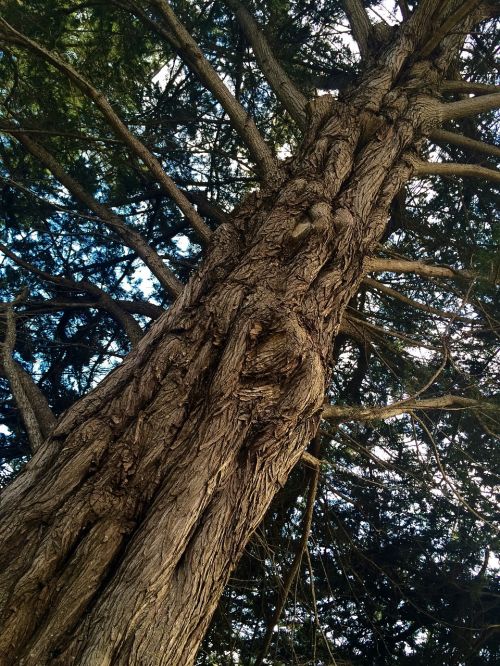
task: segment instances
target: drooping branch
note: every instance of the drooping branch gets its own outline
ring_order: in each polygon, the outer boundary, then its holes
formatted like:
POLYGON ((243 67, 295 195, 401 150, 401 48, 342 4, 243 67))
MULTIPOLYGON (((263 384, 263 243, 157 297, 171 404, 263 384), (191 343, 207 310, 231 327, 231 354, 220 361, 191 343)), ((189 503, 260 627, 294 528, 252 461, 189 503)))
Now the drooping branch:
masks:
MULTIPOLYGON (((64 206, 60 205, 40 196, 17 181, 16 181, 11 178, 5 178, 0 175, 0 180, 26 194, 42 204, 54 210, 66 213, 82 219, 98 222, 99 218, 92 215, 87 215, 64 206)), ((4 133, 11 134, 10 130, 4 129, 0 126, 0 133, 4 133)), ((11 132, 14 137, 16 132, 11 132)))
POLYGON ((363 421, 384 420, 405 413, 422 410, 473 409, 484 409, 492 405, 484 401, 453 395, 446 395, 437 397, 419 400, 410 399, 398 402, 391 405, 380 407, 370 407, 326 405, 323 410, 322 419, 338 423, 349 421, 363 421))
POLYGON ((378 281, 370 278, 364 278, 363 283, 376 290, 400 301, 412 307, 437 316, 441 318, 456 320, 468 323, 474 323, 474 320, 463 316, 456 313, 442 310, 419 302, 414 300, 378 281))
POLYGON ((453 102, 440 104, 440 113, 442 122, 459 118, 472 116, 481 113, 500 107, 500 93, 489 94, 481 95, 453 102))
POLYGON ((489 144, 452 132, 444 130, 433 130, 429 136, 431 140, 440 145, 446 145, 451 144, 459 147, 471 152, 476 153, 478 152, 494 156, 495 157, 500 157, 500 147, 489 144))
POLYGON ((232 94, 203 54, 197 43, 179 20, 166 0, 147 0, 149 5, 157 10, 161 19, 161 24, 149 18, 136 2, 127 3, 131 10, 170 43, 170 44, 207 89, 213 94, 228 115, 236 131, 247 147, 260 172, 263 177, 272 178, 276 171, 277 165, 276 159, 257 128, 254 121, 232 94))
POLYGON ((86 280, 83 280, 78 282, 65 277, 52 275, 39 269, 33 265, 19 257, 0 242, 0 251, 21 267, 38 276, 43 280, 72 290, 83 291, 96 298, 94 306, 108 312, 123 328, 133 347, 143 337, 143 331, 139 325, 132 316, 104 291, 96 285, 86 280))
POLYGON ((348 312, 347 316, 343 319, 340 330, 346 334, 352 336, 355 340, 362 341, 363 339, 387 345, 387 337, 393 337, 403 341, 406 346, 428 349, 432 351, 440 351, 439 347, 414 338, 408 335, 395 330, 379 326, 373 323, 355 316, 352 312, 348 312))
POLYGON ((500 183, 500 172, 492 169, 473 164, 450 163, 428 162, 417 160, 412 161, 414 169, 414 175, 418 176, 433 175, 467 177, 485 179, 492 182, 500 183))
MULTIPOLYGON (((126 224, 122 218, 105 205, 100 203, 89 193, 71 176, 66 172, 58 161, 42 146, 26 135, 17 133, 15 137, 31 154, 42 162, 51 172, 54 176, 69 192, 97 215, 103 223, 115 232, 126 246, 135 251, 161 283, 169 292, 172 296, 176 297, 181 293, 183 286, 161 259, 157 253, 144 239, 140 234, 126 224)), ((0 120, 0 127, 8 132, 11 124, 0 120)))
POLYGON ((244 5, 238 0, 226 0, 228 5, 233 11, 247 39, 251 45, 257 61, 267 81, 280 101, 300 127, 304 129, 306 117, 305 109, 307 100, 300 90, 295 86, 282 67, 258 24, 244 5))
POLYGON ((361 1, 362 0, 344 0, 343 4, 352 32, 354 38, 358 45, 362 58, 367 58, 369 55, 369 42, 373 28, 367 13, 361 1))
POLYGON ((20 295, 11 303, 2 305, 3 316, 5 324, 5 333, 3 342, 0 343, 0 354, 3 372, 7 379, 15 402, 18 408, 28 435, 31 450, 34 454, 41 446, 44 439, 35 411, 27 394, 17 365, 12 357, 16 340, 16 317, 13 306, 25 300, 27 296, 27 289, 25 293, 20 295))
MULTIPOLYGON (((115 133, 132 152, 136 156, 145 164, 165 192, 179 208, 204 243, 208 243, 211 233, 209 228, 174 182, 165 172, 161 164, 141 141, 133 135, 120 118, 102 92, 98 90, 69 63, 64 61, 61 57, 46 49, 38 43, 19 32, 4 20, 0 18, 0 25, 6 30, 7 36, 11 34, 16 38, 16 42, 21 44, 56 68, 78 87, 81 92, 91 99, 103 115, 115 133)), ((13 133, 23 134, 21 130, 16 128, 13 133)))

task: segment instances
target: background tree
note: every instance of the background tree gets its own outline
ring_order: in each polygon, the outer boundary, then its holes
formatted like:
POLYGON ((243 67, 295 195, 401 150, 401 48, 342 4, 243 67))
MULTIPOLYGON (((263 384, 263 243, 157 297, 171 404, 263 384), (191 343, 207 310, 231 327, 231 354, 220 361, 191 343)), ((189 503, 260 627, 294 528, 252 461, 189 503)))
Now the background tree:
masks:
POLYGON ((0 658, 7 664, 191 664, 217 608, 198 657, 199 664, 267 663, 492 664, 499 660, 496 506, 499 468, 495 450, 497 359, 495 198, 499 93, 494 80, 497 34, 493 8, 475 1, 380 4, 359 2, 208 2, 36 0, 28 4, 4 2, 0 22, 2 251, 0 334, 2 410, 2 496, 0 658), (25 472, 12 479, 32 455, 25 472))

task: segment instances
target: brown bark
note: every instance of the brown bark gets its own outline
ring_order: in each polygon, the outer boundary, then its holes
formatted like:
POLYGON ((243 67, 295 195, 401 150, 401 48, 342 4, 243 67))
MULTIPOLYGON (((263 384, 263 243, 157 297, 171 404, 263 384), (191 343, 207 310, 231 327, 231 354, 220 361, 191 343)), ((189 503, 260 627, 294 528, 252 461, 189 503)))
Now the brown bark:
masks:
MULTIPOLYGON (((405 156, 438 118, 428 114, 435 106, 419 97, 415 71, 403 72, 433 14, 429 11, 416 12, 408 30, 379 58, 379 65, 363 77, 361 87, 339 102, 326 95, 309 105, 306 137, 294 161, 284 164, 275 180, 260 192, 252 194, 214 234, 204 263, 169 311, 157 320, 124 362, 100 386, 61 417, 54 432, 2 498, 0 554, 1 664, 78 666, 192 664, 222 590, 247 541, 318 427, 325 388, 331 372, 331 350, 344 310, 363 278, 365 257, 372 253, 383 231, 392 199, 413 170, 405 156)), ((425 91, 429 94, 428 71, 424 67, 425 91)))

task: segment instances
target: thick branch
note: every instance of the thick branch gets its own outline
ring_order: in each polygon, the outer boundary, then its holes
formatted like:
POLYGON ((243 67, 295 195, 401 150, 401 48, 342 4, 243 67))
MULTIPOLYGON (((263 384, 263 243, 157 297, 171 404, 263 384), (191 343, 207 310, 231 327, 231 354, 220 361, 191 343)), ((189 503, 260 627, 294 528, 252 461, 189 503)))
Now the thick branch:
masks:
POLYGON ((400 9, 402 17, 404 21, 408 20, 410 16, 410 11, 407 0, 398 0, 398 5, 400 9))
POLYGON ((500 93, 487 94, 452 102, 440 104, 441 121, 446 121, 459 118, 471 116, 500 107, 500 93))
MULTIPOLYGON (((53 413, 45 396, 33 379, 21 366, 15 359, 12 359, 18 378, 35 415, 37 423, 43 438, 47 438, 56 422, 56 418, 53 413)), ((0 373, 9 380, 8 373, 2 361, 0 364, 0 373)))
POLYGON ((473 273, 465 270, 456 270, 450 267, 429 264, 419 261, 413 261, 397 259, 375 258, 368 258, 365 263, 366 270, 369 272, 413 273, 427 277, 447 278, 456 279, 472 280, 477 276, 473 273))
MULTIPOLYGON (((34 453, 41 447, 44 438, 33 407, 26 392, 19 372, 12 356, 16 339, 16 330, 15 315, 12 304, 4 305, 5 331, 5 336, 4 340, 0 345, 0 355, 2 363, 3 371, 9 383, 11 391, 24 423, 32 452, 34 453)), ((14 303, 19 300, 17 298, 14 303)))
POLYGON ((490 404, 483 401, 452 395, 446 395, 438 397, 420 400, 414 400, 410 399, 396 403, 383 407, 365 407, 353 406, 355 407, 329 405, 325 406, 323 410, 322 419, 339 423, 347 421, 363 421, 384 420, 405 413, 421 410, 480 408, 484 408, 490 404))
POLYGON ((259 26, 251 14, 239 0, 226 0, 227 4, 232 8, 239 23, 247 39, 251 45, 257 61, 267 81, 280 101, 301 128, 305 127, 306 114, 305 109, 307 100, 290 79, 275 56, 272 49, 259 26))
POLYGON ((485 143, 453 132, 442 130, 433 130, 429 137, 431 140, 440 145, 445 145, 450 144, 461 147, 468 151, 475 153, 479 152, 497 157, 500 157, 500 147, 485 143))
POLYGON ((476 83, 462 80, 450 80, 442 82, 441 86, 441 91, 446 92, 454 92, 458 93, 482 95, 491 94, 500 92, 500 86, 496 86, 491 84, 476 83))
MULTIPOLYGON (((126 246, 135 251, 165 288, 175 297, 181 293, 183 286, 163 262, 156 252, 144 239, 140 234, 128 226, 121 217, 116 214, 106 206, 100 203, 66 172, 57 160, 42 146, 23 134, 16 134, 15 138, 20 141, 29 152, 46 166, 60 183, 64 185, 69 192, 97 215, 104 223, 118 235, 126 246)), ((5 121, 1 121, 0 126, 7 131, 11 128, 5 121)))
POLYGON ((369 41, 372 31, 372 25, 361 0, 344 0, 343 4, 352 32, 353 36, 359 47, 362 58, 369 57, 369 41))
POLYGON ((144 19, 168 41, 188 66, 197 76, 206 88, 214 95, 228 115, 235 129, 248 148, 253 159, 264 177, 272 177, 276 171, 277 165, 275 157, 258 130, 253 120, 228 89, 212 66, 206 59, 194 39, 179 20, 166 0, 148 0, 159 12, 165 25, 166 29, 147 18, 136 3, 131 3, 134 13, 144 19))
MULTIPOLYGON (((14 35, 23 45, 58 69, 95 103, 115 133, 124 143, 147 167, 165 192, 176 204, 199 235, 202 242, 207 243, 211 235, 211 231, 187 199, 177 187, 173 180, 165 173, 161 164, 139 139, 131 133, 119 117, 103 94, 98 90, 68 63, 36 42, 30 39, 10 26, 5 20, 0 18, 0 24, 6 29, 8 34, 14 35)), ((14 133, 21 133, 20 129, 14 129, 14 133)))
POLYGON ((479 178, 500 184, 500 172, 492 169, 483 167, 473 164, 426 162, 419 160, 413 161, 414 174, 418 176, 425 175, 453 176, 479 178))

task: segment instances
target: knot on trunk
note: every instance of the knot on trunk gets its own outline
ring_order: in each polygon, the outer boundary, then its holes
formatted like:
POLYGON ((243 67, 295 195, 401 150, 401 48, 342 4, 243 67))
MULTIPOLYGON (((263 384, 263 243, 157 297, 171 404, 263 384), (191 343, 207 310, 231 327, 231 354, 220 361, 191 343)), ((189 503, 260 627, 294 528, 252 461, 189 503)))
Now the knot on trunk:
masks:
POLYGON ((311 341, 295 314, 290 312, 284 314, 282 305, 277 301, 274 307, 268 306, 265 318, 253 322, 249 329, 249 339, 250 343, 246 353, 241 376, 248 381, 267 384, 270 380, 280 385, 289 377, 293 376, 294 371, 300 364, 306 352, 311 346, 311 341))

